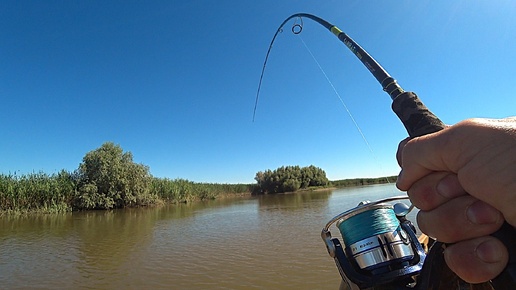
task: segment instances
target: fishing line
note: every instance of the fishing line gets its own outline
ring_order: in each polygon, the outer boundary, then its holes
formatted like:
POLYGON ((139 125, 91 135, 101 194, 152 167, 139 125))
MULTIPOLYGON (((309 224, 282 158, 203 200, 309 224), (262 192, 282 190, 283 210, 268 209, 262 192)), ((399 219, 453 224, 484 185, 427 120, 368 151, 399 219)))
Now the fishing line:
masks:
MULTIPOLYGON (((345 103, 343 99, 322 67, 312 52, 303 39, 300 34, 302 28, 299 24, 295 24, 296 29, 300 29, 294 32, 294 25, 292 30, 299 38, 304 46, 305 47, 320 70, 345 109, 348 115, 352 121, 357 130, 361 136, 373 157, 374 161, 379 165, 382 171, 382 166, 364 134, 351 112, 345 103)), ((388 184, 390 184, 389 178, 386 178, 388 184)))

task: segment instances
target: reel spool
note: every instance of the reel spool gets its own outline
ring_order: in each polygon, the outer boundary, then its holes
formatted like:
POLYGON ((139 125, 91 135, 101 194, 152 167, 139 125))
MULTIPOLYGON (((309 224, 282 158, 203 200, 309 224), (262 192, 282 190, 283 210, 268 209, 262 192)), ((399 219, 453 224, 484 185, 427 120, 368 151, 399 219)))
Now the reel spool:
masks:
POLYGON ((398 203, 393 206, 389 202, 409 198, 405 196, 385 199, 374 202, 362 202, 356 207, 338 215, 328 222, 322 231, 321 236, 327 248, 329 255, 334 258, 345 285, 349 290, 357 290, 383 286, 396 287, 396 289, 413 289, 417 281, 413 278, 421 271, 426 255, 415 234, 415 229, 411 222, 404 217, 410 209, 404 203, 398 203), (334 222, 341 233, 344 242, 343 244, 336 238, 332 238, 329 228, 334 222))

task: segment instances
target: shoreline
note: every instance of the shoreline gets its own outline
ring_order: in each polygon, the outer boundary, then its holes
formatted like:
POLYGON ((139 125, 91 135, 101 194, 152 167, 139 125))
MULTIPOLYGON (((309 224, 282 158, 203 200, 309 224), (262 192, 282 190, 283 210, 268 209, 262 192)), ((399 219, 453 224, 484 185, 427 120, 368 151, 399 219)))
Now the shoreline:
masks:
MULTIPOLYGON (((208 186, 208 184, 199 184, 189 181, 183 181, 192 186, 191 191, 185 192, 186 195, 181 198, 157 194, 150 203, 131 206, 125 208, 134 208, 153 207, 174 204, 188 203, 206 200, 212 200, 232 198, 242 198, 263 195, 261 194, 254 194, 252 191, 254 184, 241 184, 237 185, 225 184, 212 184, 214 188, 203 188, 202 192, 197 192, 192 188, 196 186, 208 186), (231 186, 242 186, 247 187, 250 191, 230 192, 231 186)), ((56 214, 71 213, 80 211, 97 210, 113 210, 111 209, 79 209, 75 208, 64 200, 50 204, 46 203, 18 208, 12 208, 12 204, 18 204, 18 197, 7 197, 11 202, 7 201, 7 207, 0 205, 0 217, 9 216, 45 214, 56 214)), ((389 184, 391 179, 394 183, 396 176, 389 177, 344 179, 330 182, 328 186, 320 186, 300 189, 292 192, 273 193, 267 194, 290 194, 333 190, 341 188, 347 188, 378 184, 389 184)), ((4 198, 3 202, 6 202, 5 196, 0 193, 0 199, 4 198)), ((71 194, 69 198, 74 197, 71 194)))

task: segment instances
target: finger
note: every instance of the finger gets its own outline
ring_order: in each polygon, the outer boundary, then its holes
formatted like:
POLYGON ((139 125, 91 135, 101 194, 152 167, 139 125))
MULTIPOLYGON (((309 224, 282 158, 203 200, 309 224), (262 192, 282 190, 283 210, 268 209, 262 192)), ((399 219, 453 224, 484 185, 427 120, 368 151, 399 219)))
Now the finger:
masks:
POLYGON ((452 174, 447 172, 436 172, 428 175, 415 182, 407 192, 412 204, 421 210, 428 211, 433 209, 453 198, 467 194, 460 184, 456 174, 452 174))
MULTIPOLYGON (((508 223, 516 227, 516 212, 515 208, 516 202, 516 145, 509 148, 492 148, 490 158, 484 158, 485 162, 481 162, 477 159, 471 161, 467 165, 459 174, 460 180, 467 192, 477 198, 487 202, 502 212, 508 223)), ((499 142, 495 142, 497 147, 501 147, 499 142)))
POLYGON ((451 270, 468 283, 478 283, 485 282, 494 278, 502 272, 508 262, 508 252, 505 246, 496 238, 488 236, 478 238, 457 243, 446 248, 444 252, 444 257, 447 264, 451 270))
POLYGON ((408 190, 413 183, 428 174, 434 171, 448 171, 454 173, 458 170, 453 170, 448 165, 441 155, 443 148, 451 149, 447 144, 447 139, 442 137, 442 132, 448 130, 446 129, 436 133, 415 138, 410 140, 405 144, 401 153, 401 157, 402 171, 398 177, 396 185, 399 189, 404 191, 408 190))
POLYGON ((410 137, 407 137, 399 143, 396 155, 397 161, 400 167, 402 166, 402 152, 405 145, 410 139, 410 137))
POLYGON ((487 235, 493 233, 501 227, 504 221, 502 214, 490 205, 471 196, 465 195, 453 199, 430 211, 420 211, 417 216, 418 225, 422 232, 442 242, 451 243, 487 235))

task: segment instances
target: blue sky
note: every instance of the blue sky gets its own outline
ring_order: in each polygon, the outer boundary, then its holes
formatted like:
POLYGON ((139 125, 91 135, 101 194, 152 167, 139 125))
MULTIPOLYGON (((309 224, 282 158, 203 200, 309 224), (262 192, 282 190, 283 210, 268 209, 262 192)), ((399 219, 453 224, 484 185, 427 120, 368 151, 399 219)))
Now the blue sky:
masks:
POLYGON ((488 1, 471 0, 329 1, 195 1, 0 1, 0 173, 57 172, 62 169, 74 171, 86 153, 109 140, 132 152, 136 162, 148 165, 152 174, 157 177, 184 178, 197 182, 252 183, 256 172, 285 165, 318 166, 325 170, 331 180, 360 177, 373 177, 396 174, 399 170, 394 157, 398 142, 407 135, 390 108, 390 98, 352 53, 332 35, 316 23, 306 19, 301 37, 290 33, 291 24, 279 35, 272 50, 264 77, 255 122, 252 118, 258 81, 268 45, 279 24, 291 14, 301 12, 312 13, 336 25, 358 42, 407 90, 416 92, 431 110, 448 124, 472 117, 504 117, 516 115, 516 2, 512 0, 488 1), (366 137, 371 152, 302 41, 307 45, 330 79, 366 137))

